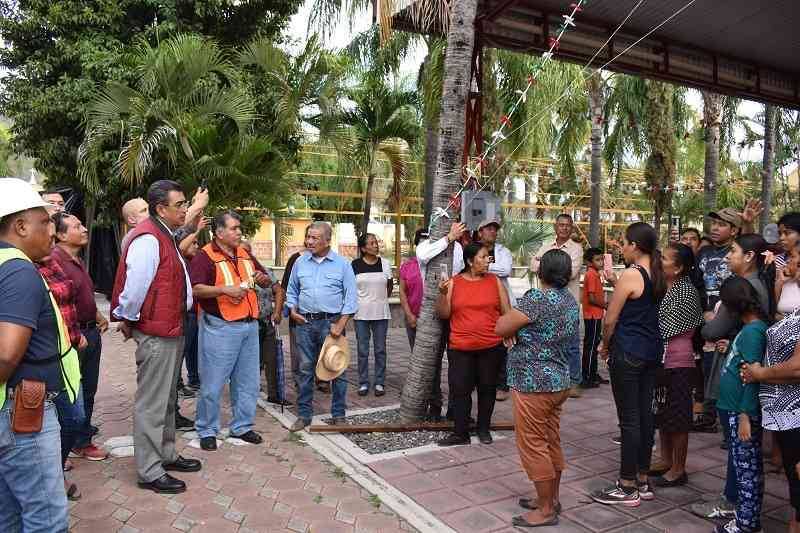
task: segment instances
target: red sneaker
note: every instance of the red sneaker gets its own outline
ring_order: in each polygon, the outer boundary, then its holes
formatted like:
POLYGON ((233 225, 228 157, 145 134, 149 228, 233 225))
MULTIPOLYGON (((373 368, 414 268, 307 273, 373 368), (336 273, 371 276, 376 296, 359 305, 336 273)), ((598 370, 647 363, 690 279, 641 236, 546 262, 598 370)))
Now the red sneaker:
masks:
POLYGON ((73 449, 70 454, 71 457, 83 458, 92 461, 101 461, 106 459, 109 455, 107 451, 92 444, 82 448, 73 449))

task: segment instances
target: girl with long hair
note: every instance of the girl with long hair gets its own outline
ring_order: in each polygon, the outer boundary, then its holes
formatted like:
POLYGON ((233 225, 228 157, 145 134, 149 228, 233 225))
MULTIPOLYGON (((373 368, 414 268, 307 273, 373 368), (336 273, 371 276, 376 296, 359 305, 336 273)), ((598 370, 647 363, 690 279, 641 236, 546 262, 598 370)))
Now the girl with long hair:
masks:
POLYGON ((665 292, 665 284, 656 231, 649 224, 638 222, 627 226, 623 240, 622 251, 626 264, 630 265, 619 278, 606 314, 599 356, 608 361, 611 376, 612 388, 621 428, 621 461, 619 479, 615 485, 591 494, 592 499, 600 503, 613 505, 638 506, 641 499, 654 499, 647 477, 650 469, 654 424, 652 405, 656 371, 663 355, 663 344, 659 327, 659 302, 665 292))

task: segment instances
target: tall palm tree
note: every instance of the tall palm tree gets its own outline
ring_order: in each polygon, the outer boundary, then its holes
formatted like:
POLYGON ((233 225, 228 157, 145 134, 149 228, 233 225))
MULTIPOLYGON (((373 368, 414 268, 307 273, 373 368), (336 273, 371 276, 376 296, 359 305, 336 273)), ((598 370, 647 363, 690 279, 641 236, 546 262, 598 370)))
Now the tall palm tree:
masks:
POLYGON ((770 222, 770 213, 772 202, 772 193, 775 169, 776 149, 776 131, 777 113, 778 109, 774 106, 767 104, 764 108, 764 131, 763 154, 761 177, 761 199, 763 210, 760 216, 760 229, 762 229, 770 222))
POLYGON ((416 109, 417 99, 416 92, 390 85, 378 77, 367 76, 361 83, 343 91, 350 104, 338 110, 331 122, 332 129, 321 129, 321 136, 331 141, 344 161, 367 175, 367 181, 363 207, 363 215, 359 228, 361 235, 367 232, 372 208, 375 180, 379 172, 379 154, 388 159, 395 180, 402 179, 406 172, 407 149, 415 144, 420 132, 419 122, 416 109), (404 142, 407 146, 397 145, 404 142))
POLYGON ((605 100, 605 85, 599 72, 589 78, 586 83, 587 87, 589 108, 589 116, 591 123, 591 193, 589 239, 591 246, 597 247, 600 243, 600 220, 601 190, 603 174, 603 120, 605 100))
MULTIPOLYGON (((98 159, 105 157, 109 145, 121 146, 112 169, 129 185, 138 185, 156 168, 165 163, 174 168, 183 160, 193 163, 202 155, 191 146, 190 137, 194 129, 224 122, 229 122, 235 134, 246 134, 257 116, 252 99, 238 81, 238 72, 214 41, 194 35, 183 34, 171 38, 154 47, 144 42, 137 47, 133 60, 138 74, 132 86, 110 81, 88 107, 86 137, 78 152, 79 173, 88 190, 97 190, 100 184, 96 171, 98 159)), ((188 167, 194 177, 197 167, 191 163, 188 167)))
POLYGON ((649 186, 654 203, 654 215, 653 220, 656 230, 660 231, 661 219, 665 211, 671 203, 672 191, 675 182, 676 168, 676 144, 673 100, 675 90, 674 86, 666 83, 646 80, 647 92, 647 106, 648 116, 646 133, 650 150, 645 169, 645 179, 649 186))
MULTIPOLYGON (((475 20, 478 0, 461 0, 452 4, 450 15, 446 50, 437 170, 434 182, 434 205, 444 208, 449 205, 451 196, 458 191, 460 184, 466 109, 475 39, 475 20)), ((428 263, 425 294, 418 326, 417 337, 401 399, 401 415, 408 419, 417 419, 424 413, 426 399, 431 389, 442 332, 440 321, 436 319, 434 309, 438 291, 438 283, 435 275, 440 265, 449 263, 452 259, 452 246, 428 263)), ((441 238, 448 232, 450 219, 440 217, 430 226, 431 239, 441 238)), ((455 214, 451 208, 450 215, 455 214)))
MULTIPOLYGON (((705 129, 705 159, 704 182, 704 211, 707 213, 715 210, 717 199, 717 185, 719 172, 720 154, 720 129, 725 98, 721 95, 707 91, 702 91, 703 104, 703 121, 705 129)), ((704 233, 709 231, 709 221, 704 216, 704 233)))
MULTIPOLYGON (((338 95, 343 68, 338 57, 322 47, 316 35, 312 35, 298 54, 293 56, 268 39, 262 37, 254 40, 243 48, 238 55, 238 61, 253 77, 253 85, 260 97, 259 104, 269 108, 257 108, 262 115, 271 118, 273 134, 280 137, 297 138, 302 134, 306 126, 314 122, 320 124, 329 120, 338 103, 338 95)), ((276 264, 282 264, 287 239, 281 212, 275 209, 272 216, 275 226, 276 264)))

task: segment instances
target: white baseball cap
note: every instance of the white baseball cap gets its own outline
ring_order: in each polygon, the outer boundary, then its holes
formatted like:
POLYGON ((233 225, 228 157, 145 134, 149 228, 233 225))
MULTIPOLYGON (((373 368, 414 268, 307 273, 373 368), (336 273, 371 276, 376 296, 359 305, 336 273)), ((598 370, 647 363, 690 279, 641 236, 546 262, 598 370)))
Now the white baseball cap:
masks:
POLYGON ((55 206, 44 201, 31 185, 24 181, 16 178, 0 178, 0 217, 4 217, 8 215, 34 208, 42 207, 46 208, 55 206))

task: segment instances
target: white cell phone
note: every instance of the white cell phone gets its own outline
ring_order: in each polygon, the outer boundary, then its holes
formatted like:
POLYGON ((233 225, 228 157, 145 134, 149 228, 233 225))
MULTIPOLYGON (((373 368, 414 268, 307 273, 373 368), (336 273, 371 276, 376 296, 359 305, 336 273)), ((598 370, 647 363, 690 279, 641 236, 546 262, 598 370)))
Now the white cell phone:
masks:
POLYGON ((447 281, 449 278, 449 272, 448 265, 446 264, 441 264, 440 267, 440 281, 447 281))

